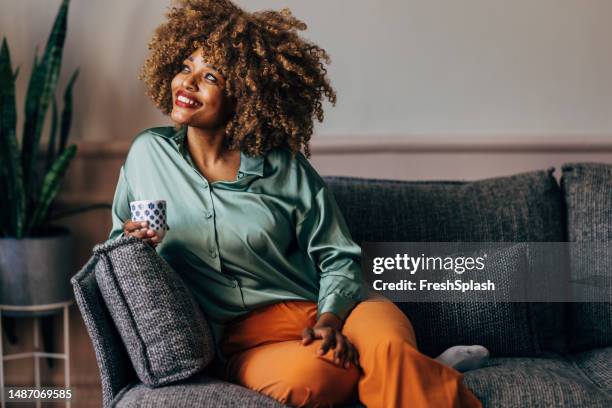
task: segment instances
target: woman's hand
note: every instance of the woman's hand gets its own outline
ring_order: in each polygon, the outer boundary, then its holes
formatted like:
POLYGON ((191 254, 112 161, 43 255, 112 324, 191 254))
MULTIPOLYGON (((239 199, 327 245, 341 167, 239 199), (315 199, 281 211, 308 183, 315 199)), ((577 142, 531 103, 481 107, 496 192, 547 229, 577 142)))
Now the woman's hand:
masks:
POLYGON ((348 369, 350 361, 357 367, 360 368, 359 361, 359 355, 357 350, 353 344, 341 333, 340 328, 342 321, 332 313, 327 312, 322 314, 315 326, 303 328, 302 337, 302 345, 308 345, 315 339, 323 339, 321 346, 318 351, 319 356, 327 353, 330 348, 334 349, 334 362, 348 369))
POLYGON ((124 230, 124 234, 127 235, 142 239, 145 242, 155 248, 161 241, 155 230, 147 229, 148 221, 136 221, 128 220, 123 224, 124 230))

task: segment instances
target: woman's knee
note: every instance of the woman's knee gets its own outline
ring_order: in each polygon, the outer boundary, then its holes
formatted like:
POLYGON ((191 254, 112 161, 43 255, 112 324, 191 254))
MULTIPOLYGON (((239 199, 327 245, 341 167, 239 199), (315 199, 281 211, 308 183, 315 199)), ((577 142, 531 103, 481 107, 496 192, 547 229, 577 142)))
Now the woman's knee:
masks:
POLYGON ((357 386, 360 375, 359 369, 351 364, 348 368, 344 368, 323 357, 312 355, 311 358, 302 359, 294 365, 285 374, 276 384, 275 393, 280 396, 281 401, 299 407, 324 407, 353 402, 357 397, 357 386))
POLYGON ((412 324, 409 319, 399 307, 393 302, 387 299, 371 299, 360 302, 346 319, 342 332, 357 343, 358 347, 367 348, 372 346, 381 341, 390 340, 396 340, 407 342, 416 348, 416 337, 412 324))

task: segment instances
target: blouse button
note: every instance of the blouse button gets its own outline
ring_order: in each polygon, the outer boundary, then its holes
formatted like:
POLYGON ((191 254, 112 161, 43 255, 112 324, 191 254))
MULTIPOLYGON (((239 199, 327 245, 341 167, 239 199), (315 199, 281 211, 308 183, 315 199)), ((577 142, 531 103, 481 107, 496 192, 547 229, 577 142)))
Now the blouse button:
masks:
POLYGON ((216 249, 211 249, 211 250, 210 254, 212 258, 216 258, 217 254, 215 250, 216 249))
POLYGON ((208 212, 205 213, 205 217, 207 218, 211 218, 212 217, 212 213, 208 211, 208 212))

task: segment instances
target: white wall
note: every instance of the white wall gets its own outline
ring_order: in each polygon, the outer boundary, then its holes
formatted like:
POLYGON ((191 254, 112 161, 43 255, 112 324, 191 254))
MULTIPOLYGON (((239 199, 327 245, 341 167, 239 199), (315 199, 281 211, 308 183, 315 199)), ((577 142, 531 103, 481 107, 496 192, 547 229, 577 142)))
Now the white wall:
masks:
MULTIPOLYGON (((310 26, 303 35, 319 44, 331 54, 330 76, 339 96, 335 109, 327 105, 325 124, 317 125, 318 135, 346 135, 355 136, 396 135, 408 138, 419 135, 442 135, 453 138, 478 135, 531 137, 535 135, 612 135, 612 4, 610 0, 337 0, 284 1, 243 0, 235 2, 250 10, 289 7, 310 26)), ((140 129, 170 122, 150 104, 136 76, 147 52, 146 45, 154 29, 161 21, 169 0, 72 0, 65 54, 58 96, 61 100, 65 83, 74 69, 80 67, 81 73, 76 86, 74 140, 131 139, 140 129)), ((22 115, 24 94, 36 44, 43 48, 60 0, 1 0, 0 5, 0 35, 8 37, 14 64, 21 64, 17 111, 22 115)))

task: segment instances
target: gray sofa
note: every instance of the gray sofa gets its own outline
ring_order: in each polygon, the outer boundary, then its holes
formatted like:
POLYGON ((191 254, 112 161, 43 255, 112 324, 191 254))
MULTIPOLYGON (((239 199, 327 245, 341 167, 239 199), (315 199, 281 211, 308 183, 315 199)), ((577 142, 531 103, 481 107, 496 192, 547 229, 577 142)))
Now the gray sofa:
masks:
MULTIPOLYGON (((554 168, 474 181, 402 181, 331 176, 323 177, 334 193, 356 242, 422 242, 426 241, 481 242, 519 242, 612 241, 612 165, 589 163, 568 163, 562 167, 561 184, 554 178, 554 168)), ((432 356, 458 341, 484 344, 494 351, 486 367, 464 373, 464 382, 481 400, 486 407, 612 407, 612 305, 605 303, 528 303, 516 317, 513 311, 490 309, 495 305, 485 305, 479 309, 469 304, 448 305, 416 303, 397 303, 414 325, 420 351, 432 356), (502 334, 499 322, 500 310, 504 319, 515 319, 518 328, 525 331, 523 338, 510 342, 507 335, 502 334), (437 317, 450 312, 462 314, 461 326, 449 326, 448 321, 437 317)), ((219 380, 207 371, 183 381, 157 388, 149 388, 139 382, 98 288, 91 264, 86 264, 72 279, 76 299, 94 347, 101 376, 104 407, 262 407, 285 406, 265 396, 238 385, 219 380)), ((608 268, 594 273, 610 278, 612 270, 608 268)), ((572 259, 572 268, 581 265, 580 259, 572 259)))

